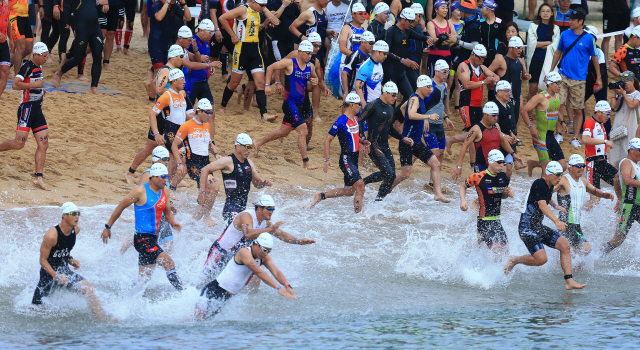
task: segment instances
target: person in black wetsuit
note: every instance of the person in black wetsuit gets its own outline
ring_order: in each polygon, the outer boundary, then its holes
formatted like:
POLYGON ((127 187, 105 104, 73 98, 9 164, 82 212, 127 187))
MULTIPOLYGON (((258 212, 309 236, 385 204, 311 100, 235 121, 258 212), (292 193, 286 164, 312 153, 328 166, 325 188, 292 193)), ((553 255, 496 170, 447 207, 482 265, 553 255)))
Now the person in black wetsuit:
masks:
MULTIPOLYGON (((511 99, 512 91, 512 85, 508 82, 503 80, 498 82, 495 89, 496 99, 490 102, 495 103, 499 110, 498 123, 500 129, 503 133, 505 138, 510 145, 513 151, 516 152, 517 142, 517 125, 516 120, 519 115, 515 112, 513 100, 511 99)), ((501 145, 500 150, 503 154, 505 158, 505 172, 507 177, 510 178, 513 170, 514 160, 511 154, 509 154, 501 145)), ((525 167, 523 163, 519 163, 517 168, 525 167)))
POLYGON ((60 67, 53 77, 53 85, 59 89, 62 75, 82 63, 87 54, 87 46, 89 46, 92 54, 93 60, 91 72, 91 84, 90 93, 99 94, 97 87, 100 79, 102 68, 102 54, 104 43, 101 29, 98 20, 98 5, 109 5, 109 0, 97 0, 97 2, 77 0, 72 0, 72 7, 74 11, 73 21, 75 22, 74 29, 76 37, 72 45, 72 49, 67 53, 67 59, 60 67))
POLYGON ((367 30, 373 33, 375 37, 375 41, 381 40, 385 40, 386 32, 385 25, 387 22, 391 13, 388 5, 384 2, 380 2, 375 6, 374 11, 375 17, 370 23, 367 30))
POLYGON ((295 1, 287 0, 273 0, 268 2, 267 7, 281 22, 279 25, 267 31, 271 31, 274 59, 278 61, 287 56, 290 52, 294 50, 294 44, 298 39, 289 31, 289 27, 300 15, 300 9, 295 1))
POLYGON ((215 171, 221 171, 225 188, 226 199, 222 215, 227 224, 230 224, 237 214, 245 210, 252 182, 256 188, 260 188, 272 185, 271 181, 261 178, 257 172, 253 163, 248 157, 253 149, 253 141, 247 134, 241 133, 236 137, 234 152, 228 156, 219 159, 202 168, 201 173, 201 187, 199 190, 198 203, 204 203, 208 189, 205 186, 209 174, 215 171))
POLYGON ((371 142, 369 156, 374 163, 380 170, 364 178, 364 185, 382 181, 375 201, 380 201, 391 192, 391 188, 396 176, 394 158, 388 143, 389 135, 411 146, 413 145, 413 140, 407 137, 403 137, 393 126, 394 105, 396 101, 398 90, 396 84, 392 82, 387 82, 382 89, 383 93, 379 98, 367 104, 359 119, 359 123, 360 137, 371 142), (364 127, 365 122, 368 128, 368 137, 365 136, 364 127))
POLYGON ((44 237, 40 249, 40 278, 32 299, 32 305, 41 305, 44 297, 48 297, 54 290, 64 288, 75 291, 87 297, 92 312, 102 321, 108 320, 98 298, 94 293, 94 287, 83 277, 71 271, 70 266, 77 270, 81 267, 80 262, 72 257, 70 253, 76 242, 76 237, 80 230, 78 223, 80 216, 80 212, 77 206, 69 201, 62 206, 62 221, 54 227, 49 228, 44 237))
POLYGON ((422 41, 427 41, 429 45, 433 45, 433 40, 427 36, 419 34, 411 29, 411 25, 415 19, 415 14, 408 8, 403 10, 396 25, 391 27, 387 31, 385 39, 390 49, 387 59, 383 62, 384 74, 384 84, 388 81, 393 81, 398 86, 399 90, 403 97, 403 104, 414 92, 406 71, 419 69, 419 63, 409 59, 408 50, 410 46, 409 38, 422 41))
POLYGON ((482 38, 481 34, 479 18, 475 0, 470 0, 468 1, 462 2, 458 8, 462 14, 462 19, 464 23, 463 30, 459 41, 458 42, 459 47, 458 54, 454 60, 452 66, 453 71, 457 71, 458 65, 471 57, 471 53, 475 46, 480 43, 482 38))

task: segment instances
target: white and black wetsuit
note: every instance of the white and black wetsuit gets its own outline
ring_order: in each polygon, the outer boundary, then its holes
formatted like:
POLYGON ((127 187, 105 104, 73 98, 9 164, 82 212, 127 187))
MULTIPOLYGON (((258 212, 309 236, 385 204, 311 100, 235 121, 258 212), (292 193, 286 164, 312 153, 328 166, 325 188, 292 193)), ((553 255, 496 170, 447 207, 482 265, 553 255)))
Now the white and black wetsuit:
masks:
POLYGON ((50 251, 47 261, 56 272, 63 274, 67 277, 68 283, 64 286, 57 283, 54 279, 45 269, 41 267, 40 272, 40 279, 34 293, 32 300, 32 304, 42 304, 42 298, 49 296, 54 289, 63 287, 70 289, 83 280, 85 279, 77 273, 72 272, 69 266, 69 260, 72 258, 70 253, 74 246, 76 241, 76 233, 74 228, 68 236, 64 234, 58 225, 55 226, 57 233, 57 243, 50 251))
POLYGON ((241 163, 233 153, 229 156, 232 158, 234 166, 232 172, 228 174, 222 173, 223 181, 225 188, 226 199, 222 215, 225 221, 229 224, 231 223, 237 214, 245 210, 249 192, 251 187, 252 175, 253 177, 252 169, 248 159, 241 163))

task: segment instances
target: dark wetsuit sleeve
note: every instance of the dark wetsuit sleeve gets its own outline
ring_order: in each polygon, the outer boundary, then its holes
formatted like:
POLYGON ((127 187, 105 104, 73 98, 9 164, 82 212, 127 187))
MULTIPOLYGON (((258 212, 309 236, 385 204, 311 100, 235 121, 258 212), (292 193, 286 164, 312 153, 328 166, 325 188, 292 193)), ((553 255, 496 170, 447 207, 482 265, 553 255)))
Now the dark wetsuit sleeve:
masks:
POLYGON ((422 41, 425 41, 430 37, 412 30, 407 30, 404 32, 406 32, 409 38, 422 41))
POLYGON ((388 45, 390 49, 387 59, 388 60, 389 59, 400 62, 399 61, 403 58, 398 56, 392 52, 392 48, 394 47, 394 37, 397 30, 396 31, 396 26, 392 26, 386 31, 385 40, 388 45))
POLYGON ((366 105, 361 115, 358 119, 359 127, 359 133, 361 138, 366 139, 364 132, 364 125, 362 124, 366 123, 373 114, 376 108, 378 99, 366 105))
POLYGON ((400 134, 392 125, 389 130, 389 135, 395 138, 395 139, 402 140, 403 138, 402 134, 400 134))

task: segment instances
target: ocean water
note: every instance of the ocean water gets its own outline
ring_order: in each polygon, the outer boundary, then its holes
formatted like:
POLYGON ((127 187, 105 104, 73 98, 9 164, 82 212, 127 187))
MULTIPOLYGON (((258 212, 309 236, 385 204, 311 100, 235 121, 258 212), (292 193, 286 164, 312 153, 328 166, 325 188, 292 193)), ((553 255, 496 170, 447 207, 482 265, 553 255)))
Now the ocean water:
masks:
MULTIPOLYGON (((221 224, 211 229, 190 219, 196 195, 189 189, 180 194, 178 220, 183 226, 182 232, 176 232, 173 256, 178 272, 188 289, 180 294, 171 287, 160 267, 142 293, 130 288, 137 276, 137 254, 133 248, 120 255, 121 242, 133 233, 133 211, 129 208, 114 226, 112 239, 106 246, 100 239, 102 228, 120 198, 109 199, 115 204, 81 209, 80 232, 72 256, 83 264, 78 272, 94 285, 106 312, 119 320, 114 323, 97 322, 83 298, 67 290, 53 294, 38 311, 29 306, 39 274, 39 248, 45 230, 59 222, 59 207, 26 208, 1 211, 0 253, 0 348, 209 348, 321 348, 428 348, 451 349, 474 348, 640 348, 640 299, 637 291, 640 286, 640 224, 635 224, 623 246, 604 258, 597 253, 598 248, 612 236, 615 220, 612 201, 603 200, 595 209, 585 214, 583 228, 595 251, 587 257, 574 257, 574 278, 588 287, 579 291, 565 291, 557 251, 548 248, 549 263, 542 267, 517 266, 508 277, 502 273, 503 261, 495 262, 491 252, 477 244, 474 213, 460 211, 456 186, 452 184, 447 195, 455 201, 446 205, 434 202, 432 194, 422 190, 422 179, 408 181, 382 202, 373 202, 378 187, 368 186, 363 213, 354 215, 352 198, 330 199, 308 210, 313 191, 296 187, 285 193, 272 190, 251 192, 250 202, 264 192, 273 195, 278 205, 273 219, 286 221, 282 228, 296 236, 316 239, 315 245, 300 246, 277 242, 271 256, 295 289, 298 301, 285 299, 264 284, 253 294, 242 293, 230 299, 218 316, 204 322, 193 319, 194 306, 199 297, 200 273, 208 248, 224 229, 221 224)), ((515 178, 516 198, 504 200, 502 220, 510 242, 510 254, 528 254, 517 233, 519 214, 532 179, 515 178)), ((220 218, 222 199, 214 207, 214 218, 220 218)), ((476 191, 468 191, 467 199, 470 204, 476 191)))

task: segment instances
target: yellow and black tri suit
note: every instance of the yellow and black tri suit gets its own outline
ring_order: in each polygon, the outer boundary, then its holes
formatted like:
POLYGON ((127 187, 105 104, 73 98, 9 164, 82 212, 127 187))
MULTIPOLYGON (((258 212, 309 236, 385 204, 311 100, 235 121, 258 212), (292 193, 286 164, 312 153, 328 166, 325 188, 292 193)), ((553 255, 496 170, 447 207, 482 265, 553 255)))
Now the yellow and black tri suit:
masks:
POLYGON ((233 55, 232 70, 234 73, 243 74, 247 69, 252 73, 259 71, 264 73, 264 62, 262 54, 259 48, 259 32, 262 21, 261 14, 245 4, 241 5, 247 9, 247 17, 243 20, 236 19, 234 25, 234 30, 239 40, 234 49, 233 55))

